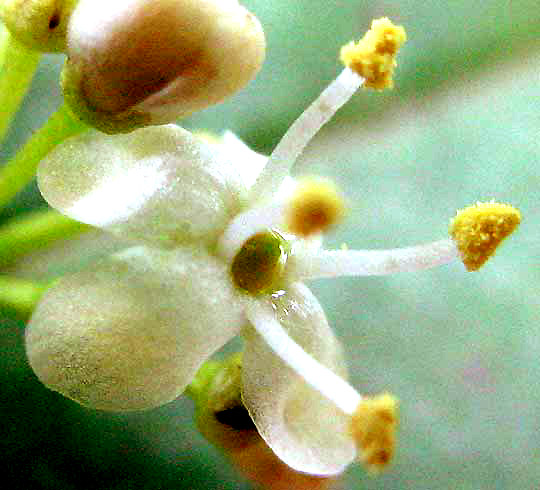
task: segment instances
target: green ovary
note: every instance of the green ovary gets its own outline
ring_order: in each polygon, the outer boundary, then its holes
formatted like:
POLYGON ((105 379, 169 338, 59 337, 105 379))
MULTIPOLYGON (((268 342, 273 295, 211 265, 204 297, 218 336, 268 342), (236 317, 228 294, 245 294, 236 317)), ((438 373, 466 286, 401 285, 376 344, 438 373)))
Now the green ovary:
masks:
POLYGON ((231 272, 234 284, 239 288, 251 294, 255 295, 272 291, 276 282, 280 279, 285 266, 289 251, 288 245, 285 239, 280 235, 273 231, 266 231, 254 235, 246 241, 234 259, 231 268, 231 272))

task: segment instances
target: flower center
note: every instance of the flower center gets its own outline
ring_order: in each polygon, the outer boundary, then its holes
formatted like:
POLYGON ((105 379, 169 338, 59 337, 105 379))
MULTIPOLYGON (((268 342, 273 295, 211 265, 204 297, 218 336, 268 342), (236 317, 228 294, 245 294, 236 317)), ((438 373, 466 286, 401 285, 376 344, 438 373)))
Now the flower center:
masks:
POLYGON ((255 295, 272 291, 275 284, 281 278, 290 250, 288 242, 277 232, 271 230, 254 234, 246 241, 234 258, 231 267, 231 272, 234 284, 242 290, 255 295))

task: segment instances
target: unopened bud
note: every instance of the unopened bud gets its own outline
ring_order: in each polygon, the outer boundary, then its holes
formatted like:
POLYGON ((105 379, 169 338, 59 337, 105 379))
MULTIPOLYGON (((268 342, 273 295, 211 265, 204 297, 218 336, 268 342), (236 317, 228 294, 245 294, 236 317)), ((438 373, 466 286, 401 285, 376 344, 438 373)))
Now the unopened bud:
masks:
POLYGON ((219 102, 236 92, 250 81, 260 69, 264 58, 265 46, 264 34, 258 20, 235 0, 81 0, 73 14, 68 31, 68 60, 64 68, 62 83, 66 100, 74 112, 87 123, 107 133, 126 132, 145 125, 168 123, 219 102))
POLYGON ((242 355, 238 352, 223 361, 206 362, 201 368, 197 374, 191 390, 196 404, 196 423, 199 430, 207 440, 219 447, 229 451, 242 449, 253 443, 258 437, 255 426, 243 404, 241 396, 242 355), (193 390, 193 386, 197 386, 197 391, 193 390))
POLYGON ((43 52, 63 52, 66 48, 66 35, 68 20, 78 0, 2 0, 0 4, 0 17, 14 38, 30 49, 43 52))

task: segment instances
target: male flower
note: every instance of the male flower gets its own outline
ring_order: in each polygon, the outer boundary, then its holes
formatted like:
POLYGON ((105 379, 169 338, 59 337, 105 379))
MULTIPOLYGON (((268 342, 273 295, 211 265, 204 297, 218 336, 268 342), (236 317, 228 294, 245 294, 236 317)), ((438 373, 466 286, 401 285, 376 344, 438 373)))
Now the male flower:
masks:
MULTIPOLYGON (((141 129, 125 135, 107 136, 93 131, 65 142, 43 162, 37 175, 41 191, 51 205, 68 216, 135 240, 140 244, 76 274, 60 279, 38 306, 28 328, 26 340, 29 360, 37 375, 48 386, 90 407, 112 410, 130 410, 150 408, 168 402, 183 392, 203 362, 237 333, 245 337, 241 389, 243 402, 263 439, 281 460, 296 470, 317 475, 336 475, 358 456, 372 469, 383 468, 392 457, 397 420, 395 399, 389 395, 363 397, 346 380, 346 369, 339 345, 316 298, 302 282, 315 277, 381 274, 422 269, 446 263, 460 257, 459 240, 446 239, 421 246, 389 250, 323 250, 319 236, 341 216, 341 200, 334 186, 317 180, 296 183, 287 176, 292 165, 314 134, 367 79, 352 69, 362 60, 383 63, 370 72, 379 74, 393 68, 395 53, 404 40, 404 32, 385 19, 373 24, 378 37, 369 41, 373 53, 361 53, 291 127, 268 159, 255 153, 230 134, 225 135, 223 145, 207 144, 177 125, 141 129)), ((483 249, 489 250, 516 227, 520 215, 508 206, 497 221, 504 226, 489 235, 483 249)), ((484 221, 491 211, 488 205, 478 217, 484 221)))

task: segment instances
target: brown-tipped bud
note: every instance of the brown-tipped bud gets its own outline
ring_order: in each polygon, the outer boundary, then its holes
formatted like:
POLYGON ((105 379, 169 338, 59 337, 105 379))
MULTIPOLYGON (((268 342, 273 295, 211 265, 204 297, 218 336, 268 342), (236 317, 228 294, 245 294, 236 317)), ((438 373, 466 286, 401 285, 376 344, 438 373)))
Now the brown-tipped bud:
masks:
POLYGON ((112 133, 129 131, 143 125, 167 123, 222 101, 248 83, 259 70, 264 59, 265 45, 264 34, 258 20, 235 0, 81 0, 74 12, 68 28, 68 60, 63 71, 63 86, 66 99, 73 111, 86 122, 103 131, 112 133))
POLYGON ((44 52, 64 52, 66 47, 66 35, 68 20, 78 0, 2 0, 0 4, 0 18, 9 30, 12 36, 29 49, 44 52))

